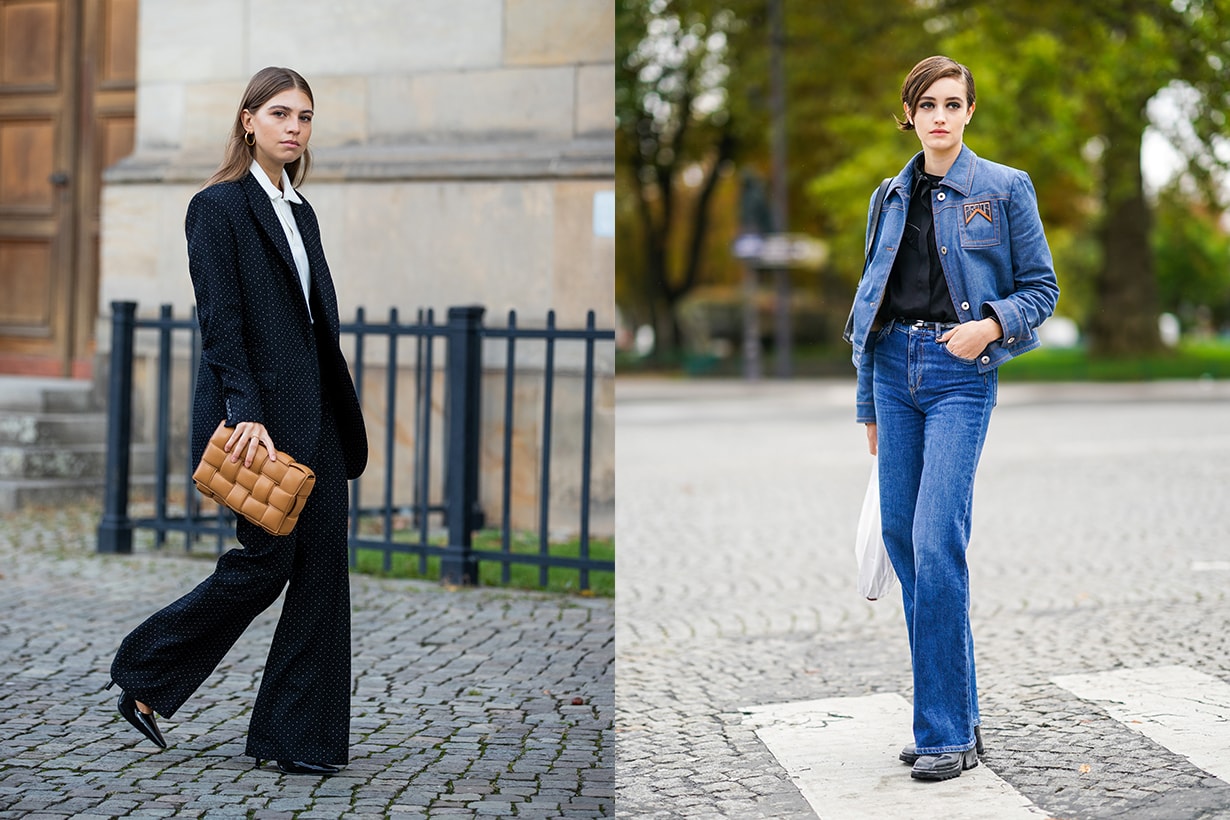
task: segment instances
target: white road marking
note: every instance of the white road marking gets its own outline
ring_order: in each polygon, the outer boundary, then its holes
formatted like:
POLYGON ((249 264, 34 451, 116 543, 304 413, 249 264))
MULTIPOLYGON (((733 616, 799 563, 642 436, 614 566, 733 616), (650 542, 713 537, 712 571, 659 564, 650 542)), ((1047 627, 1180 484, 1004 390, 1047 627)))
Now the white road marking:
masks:
POLYGON ((983 764, 965 772, 958 778, 941 782, 924 782, 911 779, 909 767, 897 759, 900 748, 911 739, 912 706, 897 693, 758 706, 742 709, 760 737, 822 820, 881 820, 892 817, 942 817, 946 820, 1009 820, 1048 816, 983 764))
POLYGON ((1230 783, 1230 685, 1204 673, 1177 666, 1160 668, 1126 669, 1092 674, 1059 676, 1051 679, 1055 684, 1101 706, 1113 718, 1164 746, 1171 751, 1188 758, 1195 766, 1230 783))

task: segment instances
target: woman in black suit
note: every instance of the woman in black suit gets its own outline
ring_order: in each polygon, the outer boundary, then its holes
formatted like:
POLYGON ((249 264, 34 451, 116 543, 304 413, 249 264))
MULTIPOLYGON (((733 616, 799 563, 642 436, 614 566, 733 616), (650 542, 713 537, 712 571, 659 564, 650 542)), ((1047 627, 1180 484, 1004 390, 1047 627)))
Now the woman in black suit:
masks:
POLYGON ((249 623, 290 584, 252 713, 246 751, 260 762, 271 758, 286 773, 335 774, 348 761, 350 672, 348 564, 347 560, 348 480, 359 476, 368 461, 366 432, 354 386, 340 347, 337 303, 313 208, 293 189, 308 172, 313 100, 307 81, 291 69, 266 67, 251 78, 239 109, 223 163, 190 204, 185 218, 190 272, 196 298, 203 347, 191 421, 194 464, 221 418, 234 429, 226 446, 231 458, 250 465, 261 442, 274 460, 284 452, 313 468, 317 482, 292 535, 275 537, 242 519, 236 524, 240 548, 222 554, 214 573, 188 594, 152 616, 125 638, 112 665, 112 683, 120 686, 119 712, 154 743, 166 748, 153 713, 172 716, 213 670, 249 623))

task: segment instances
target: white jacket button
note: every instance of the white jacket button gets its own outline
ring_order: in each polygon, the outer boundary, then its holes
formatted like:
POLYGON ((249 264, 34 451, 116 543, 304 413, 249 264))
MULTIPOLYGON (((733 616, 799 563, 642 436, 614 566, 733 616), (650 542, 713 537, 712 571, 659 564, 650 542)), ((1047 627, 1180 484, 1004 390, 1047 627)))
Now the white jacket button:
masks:
POLYGON ((981 357, 981 363, 984 364, 988 364, 990 360, 989 356, 985 355, 981 357))
POLYGON ((937 195, 937 200, 941 202, 945 201, 947 195, 943 192, 939 192, 937 195))
POLYGON ((947 254, 947 250, 946 246, 943 246, 940 248, 942 256, 947 254))
POLYGON ((1015 337, 1011 337, 1007 340, 1007 344, 1012 344, 1016 341, 1015 337))
POLYGON ((961 306, 962 310, 969 310, 971 305, 967 302, 962 302, 961 306))

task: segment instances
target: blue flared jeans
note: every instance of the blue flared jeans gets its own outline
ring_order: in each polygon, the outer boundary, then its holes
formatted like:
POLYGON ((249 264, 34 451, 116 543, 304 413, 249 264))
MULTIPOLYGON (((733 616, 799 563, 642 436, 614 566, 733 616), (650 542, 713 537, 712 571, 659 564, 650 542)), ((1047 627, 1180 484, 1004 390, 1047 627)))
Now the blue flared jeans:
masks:
POLYGON ((975 362, 955 357, 938 339, 943 330, 892 322, 879 331, 874 350, 874 392, 883 534, 889 557, 900 581, 913 668, 915 746, 920 755, 964 751, 975 745, 974 728, 980 724, 972 636, 969 619, 969 578, 966 554, 970 533, 974 478, 997 393, 997 371, 980 374, 975 362))

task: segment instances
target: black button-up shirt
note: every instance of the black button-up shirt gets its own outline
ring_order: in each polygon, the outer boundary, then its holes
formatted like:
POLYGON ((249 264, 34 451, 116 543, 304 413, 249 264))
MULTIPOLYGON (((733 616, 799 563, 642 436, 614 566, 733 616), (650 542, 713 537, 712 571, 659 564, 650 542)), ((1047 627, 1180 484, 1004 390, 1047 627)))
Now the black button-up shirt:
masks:
POLYGON ((958 319, 943 271, 935 240, 932 206, 932 190, 938 187, 943 177, 926 174, 922 168, 922 161, 915 165, 915 184, 909 203, 905 229, 888 282, 887 291, 880 317, 884 322, 895 318, 920 319, 937 322, 956 323, 958 319))

